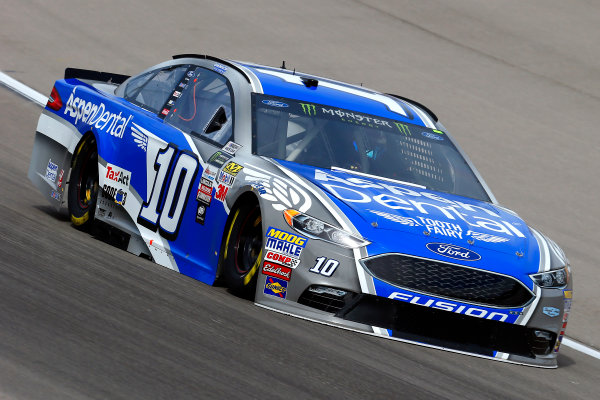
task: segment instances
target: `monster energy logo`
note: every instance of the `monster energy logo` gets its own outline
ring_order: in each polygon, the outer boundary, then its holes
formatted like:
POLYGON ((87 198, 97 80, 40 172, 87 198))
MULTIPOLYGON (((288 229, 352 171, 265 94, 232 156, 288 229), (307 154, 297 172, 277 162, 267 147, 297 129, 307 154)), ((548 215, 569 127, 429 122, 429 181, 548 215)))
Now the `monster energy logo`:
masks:
POLYGON ((409 128, 407 125, 396 122, 394 122, 395 126, 399 129, 400 132, 406 136, 411 136, 411 133, 409 128))
POLYGON ((303 113, 310 116, 311 115, 315 115, 316 117, 316 109, 315 105, 307 103, 300 103, 300 104, 302 107, 303 113))

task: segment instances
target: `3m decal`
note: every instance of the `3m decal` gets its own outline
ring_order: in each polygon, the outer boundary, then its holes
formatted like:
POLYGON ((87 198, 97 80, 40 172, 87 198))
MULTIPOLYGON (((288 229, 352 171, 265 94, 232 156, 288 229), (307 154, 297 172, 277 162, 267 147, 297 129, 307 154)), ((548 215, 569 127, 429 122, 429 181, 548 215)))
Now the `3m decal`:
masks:
POLYGON ((468 249, 458 246, 449 244, 439 243, 428 243, 426 246, 428 250, 445 257, 467 261, 477 261, 481 259, 481 256, 477 253, 468 249))
POLYGON ((224 167, 222 171, 232 175, 235 176, 241 171, 244 167, 236 163, 231 161, 224 167))
POLYGON ((292 269, 284 266, 269 262, 265 261, 263 264, 262 272, 263 274, 288 281, 290 280, 292 269))
POLYGON ((183 214, 199 165, 198 159, 192 153, 185 151, 178 151, 176 146, 170 144, 165 148, 158 152, 153 168, 157 171, 150 197, 141 207, 137 220, 142 225, 154 231, 159 230, 160 235, 169 240, 174 240, 177 236, 183 214))
POLYGON ((308 271, 315 273, 328 277, 332 276, 339 265, 339 261, 332 259, 328 259, 325 257, 318 257, 316 260, 316 264, 308 271))
POLYGON ((117 113, 115 112, 105 111, 106 107, 104 103, 97 104, 92 101, 87 101, 75 96, 76 86, 68 99, 65 109, 64 114, 76 119, 73 125, 77 125, 79 121, 106 133, 118 138, 122 138, 125 130, 133 116, 122 116, 122 112, 117 113))
POLYGON ((219 201, 224 202, 229 189, 229 187, 222 184, 218 184, 215 195, 215 199, 216 199, 219 201))
POLYGON ((290 257, 290 256, 276 251, 268 250, 265 255, 265 261, 269 261, 278 263, 293 269, 297 267, 299 263, 300 259, 290 257))
POLYGON ((232 141, 230 141, 221 149, 224 151, 229 154, 233 155, 243 146, 232 141))
POLYGON ((56 181, 58 169, 58 165, 54 163, 49 159, 47 166, 45 177, 48 181, 52 182, 56 181))
POLYGON ((288 282, 284 280, 269 276, 266 280, 265 285, 264 292, 265 294, 273 296, 284 299, 286 298, 288 282))

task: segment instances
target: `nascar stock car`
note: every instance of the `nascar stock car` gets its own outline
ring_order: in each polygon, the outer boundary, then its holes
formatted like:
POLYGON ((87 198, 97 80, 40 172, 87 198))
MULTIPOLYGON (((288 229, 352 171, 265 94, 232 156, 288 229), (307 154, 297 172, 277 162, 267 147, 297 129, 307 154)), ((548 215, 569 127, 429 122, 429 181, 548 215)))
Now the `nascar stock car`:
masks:
POLYGON ((106 226, 123 236, 123 249, 210 285, 218 281, 262 307, 314 321, 397 340, 503 361, 556 368, 557 352, 566 327, 572 296, 570 266, 562 250, 551 240, 529 226, 512 211, 500 206, 470 161, 431 111, 412 100, 286 69, 220 59, 210 56, 185 54, 152 67, 133 77, 67 67, 64 79, 56 81, 38 123, 28 178, 58 210, 67 202, 72 223, 79 227, 106 226))

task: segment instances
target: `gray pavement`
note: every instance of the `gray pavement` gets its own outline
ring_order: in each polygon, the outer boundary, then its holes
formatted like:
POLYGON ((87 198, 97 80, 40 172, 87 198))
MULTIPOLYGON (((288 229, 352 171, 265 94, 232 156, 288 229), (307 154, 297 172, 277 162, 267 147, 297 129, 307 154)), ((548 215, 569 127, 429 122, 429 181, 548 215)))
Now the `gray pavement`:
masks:
MULTIPOLYGON (((0 6, 0 69, 46 95, 67 66, 131 74, 180 52, 195 52, 274 65, 285 59, 289 67, 411 97, 433 109, 474 161, 499 200, 559 243, 567 253, 575 273, 574 305, 566 334, 599 349, 600 305, 596 283, 599 265, 597 227, 600 223, 597 207, 600 139, 596 128, 600 123, 600 3, 579 0, 564 2, 549 0, 486 2, 472 0, 442 1, 289 1, 169 2, 147 1, 82 3, 4 0, 0 6)), ((26 179, 27 169, 39 108, 0 87, 0 177, 0 239, 0 398, 259 398, 393 398, 408 394, 416 398, 591 398, 596 395, 600 361, 563 346, 556 371, 520 367, 392 342, 318 325, 259 309, 219 288, 212 288, 136 257, 71 228, 65 215, 53 212, 26 179)))

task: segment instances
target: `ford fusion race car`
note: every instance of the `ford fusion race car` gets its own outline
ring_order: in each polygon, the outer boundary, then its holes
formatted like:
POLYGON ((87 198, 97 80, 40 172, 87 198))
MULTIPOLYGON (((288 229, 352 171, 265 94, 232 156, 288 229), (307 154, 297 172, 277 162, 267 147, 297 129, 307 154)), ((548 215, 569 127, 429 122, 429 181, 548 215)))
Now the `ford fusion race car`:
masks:
POLYGON ((68 68, 63 80, 57 80, 38 123, 29 174, 31 181, 58 210, 66 202, 72 223, 78 227, 107 226, 122 236, 124 249, 210 285, 218 281, 241 295, 252 297, 257 305, 317 322, 403 341, 488 358, 543 367, 555 367, 558 349, 566 327, 572 296, 570 265, 562 250, 552 241, 528 225, 512 211, 500 206, 470 161, 431 111, 412 100, 294 71, 200 55, 180 55, 132 76, 68 68))

